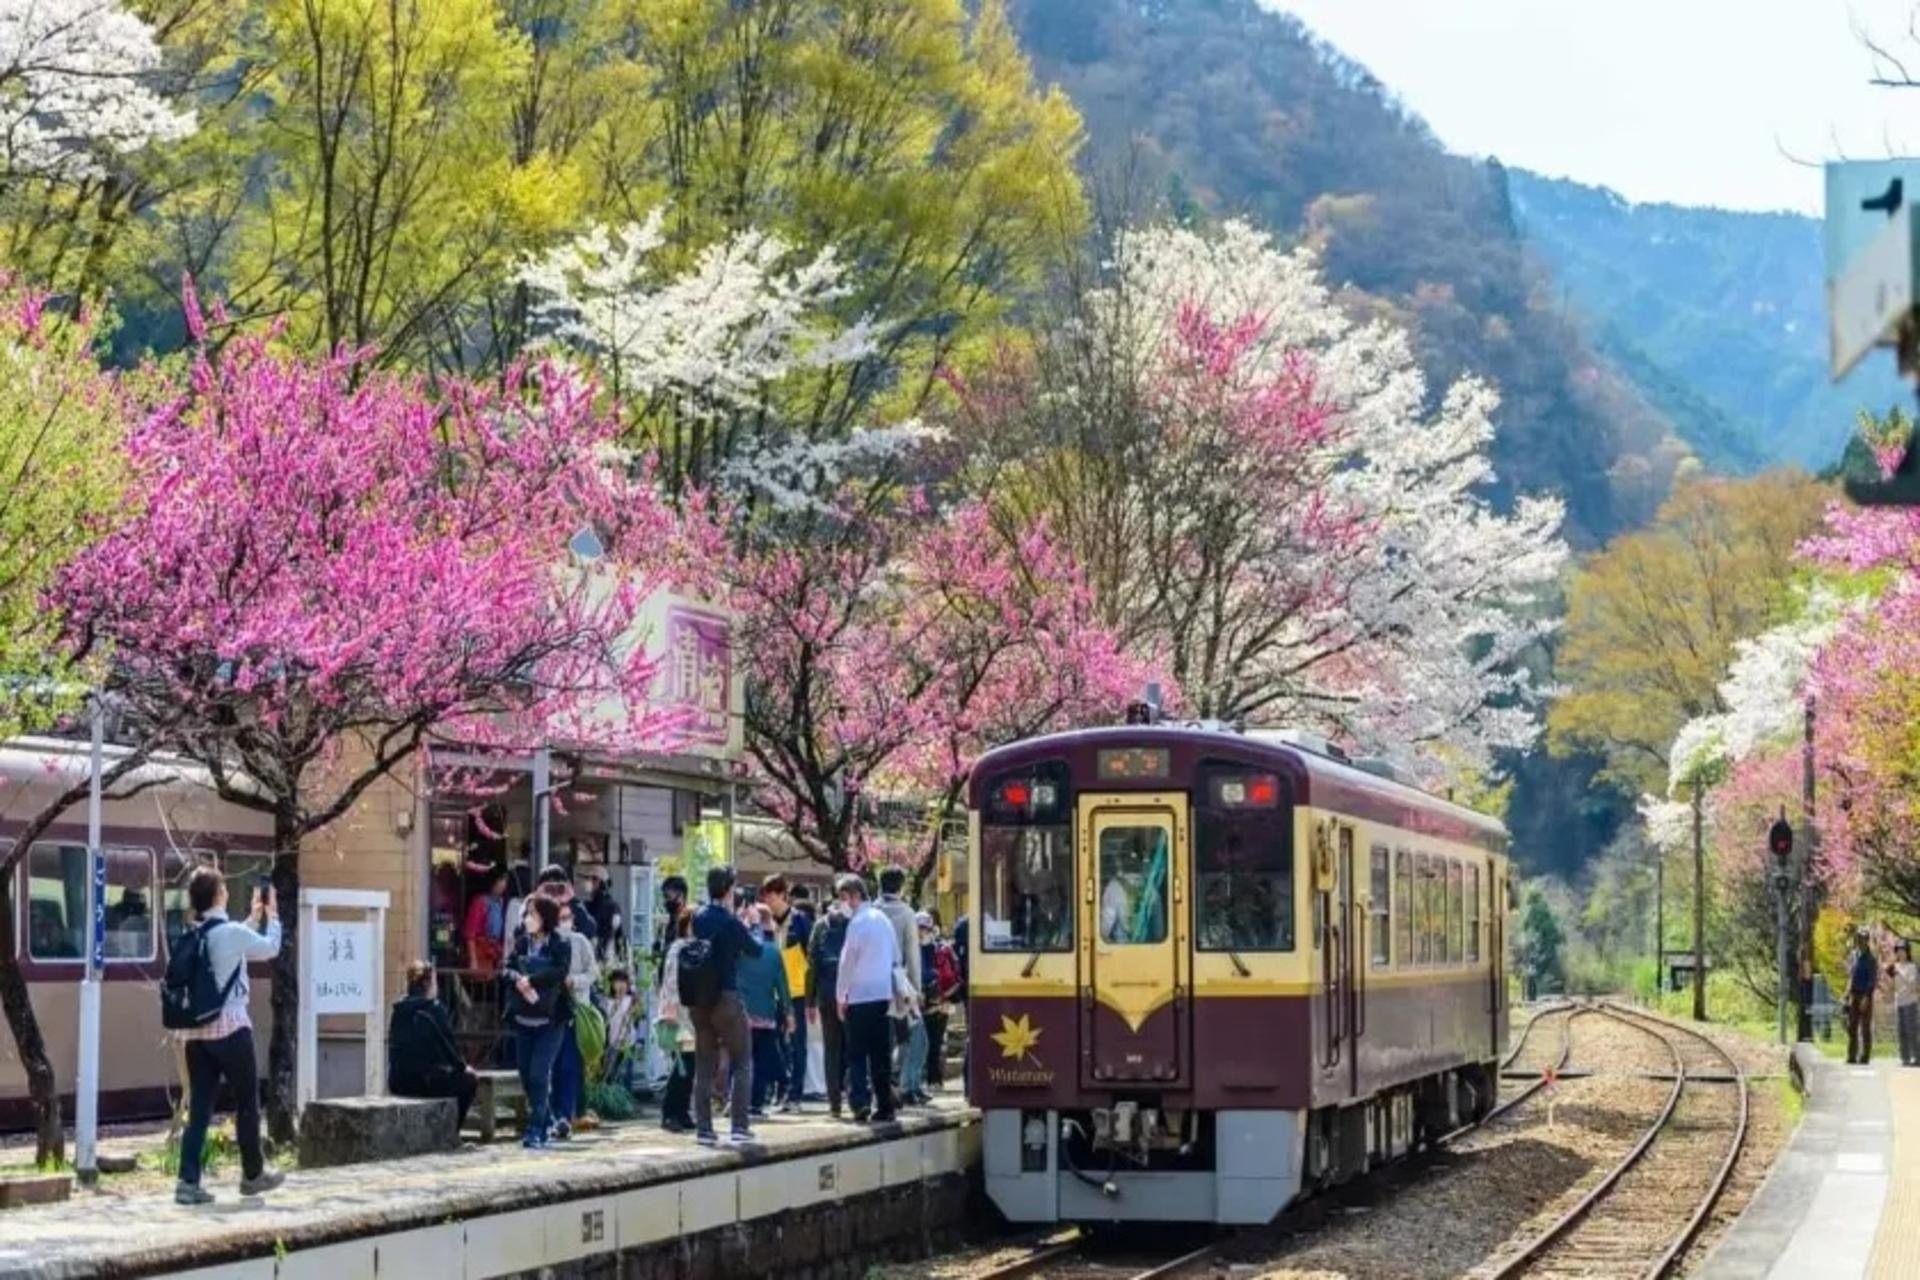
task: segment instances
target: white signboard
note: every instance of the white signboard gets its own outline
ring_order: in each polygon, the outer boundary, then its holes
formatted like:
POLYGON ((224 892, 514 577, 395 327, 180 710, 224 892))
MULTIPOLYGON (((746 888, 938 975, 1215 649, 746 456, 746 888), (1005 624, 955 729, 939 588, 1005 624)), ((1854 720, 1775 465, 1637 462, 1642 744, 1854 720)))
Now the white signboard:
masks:
POLYGON ((320 921, 313 942, 312 996, 314 1012, 321 1014, 346 1013, 366 1014, 375 1010, 379 996, 373 989, 373 949, 378 943, 369 922, 320 921))

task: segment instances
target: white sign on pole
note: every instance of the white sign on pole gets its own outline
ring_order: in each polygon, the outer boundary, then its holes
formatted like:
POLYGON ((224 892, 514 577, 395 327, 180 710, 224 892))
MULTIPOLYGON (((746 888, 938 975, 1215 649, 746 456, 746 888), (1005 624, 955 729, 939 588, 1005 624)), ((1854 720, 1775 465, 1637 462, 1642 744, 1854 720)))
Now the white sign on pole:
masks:
POLYGON ((1892 343, 1914 306, 1916 258, 1914 241, 1915 227, 1912 206, 1903 205, 1871 241, 1853 257, 1829 287, 1830 375, 1837 381, 1877 346, 1892 343))
POLYGON ((322 921, 317 925, 312 982, 314 1011, 319 1014, 352 1013, 364 1014, 375 1010, 379 998, 373 990, 372 980, 374 939, 371 925, 365 921, 322 921))

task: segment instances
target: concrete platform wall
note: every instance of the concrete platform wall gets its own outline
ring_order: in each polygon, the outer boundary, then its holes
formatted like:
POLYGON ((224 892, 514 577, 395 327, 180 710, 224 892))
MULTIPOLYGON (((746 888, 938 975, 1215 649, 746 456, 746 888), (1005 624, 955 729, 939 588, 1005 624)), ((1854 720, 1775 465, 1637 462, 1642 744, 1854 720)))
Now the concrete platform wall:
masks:
POLYGON ((493 1277, 666 1277, 781 1276, 785 1280, 862 1276, 876 1261, 922 1257, 957 1238, 966 1220, 979 1147, 979 1126, 971 1124, 857 1147, 804 1155, 661 1184, 346 1241, 173 1274, 215 1280, 394 1280, 404 1277, 486 1280, 493 1277))

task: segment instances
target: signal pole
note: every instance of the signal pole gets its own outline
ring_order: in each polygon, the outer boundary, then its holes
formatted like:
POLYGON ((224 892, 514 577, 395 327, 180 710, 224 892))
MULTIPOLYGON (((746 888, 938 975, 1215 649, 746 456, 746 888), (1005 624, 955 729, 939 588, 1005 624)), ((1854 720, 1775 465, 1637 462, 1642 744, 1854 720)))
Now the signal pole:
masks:
POLYGON ((1776 997, 1779 1042, 1784 1046, 1788 1040, 1788 1007, 1794 976, 1789 957, 1789 906, 1792 892, 1791 857, 1793 846, 1793 830, 1786 817, 1784 804, 1779 817, 1769 830, 1768 843, 1774 864, 1772 883, 1776 905, 1776 928, 1778 992, 1776 997))

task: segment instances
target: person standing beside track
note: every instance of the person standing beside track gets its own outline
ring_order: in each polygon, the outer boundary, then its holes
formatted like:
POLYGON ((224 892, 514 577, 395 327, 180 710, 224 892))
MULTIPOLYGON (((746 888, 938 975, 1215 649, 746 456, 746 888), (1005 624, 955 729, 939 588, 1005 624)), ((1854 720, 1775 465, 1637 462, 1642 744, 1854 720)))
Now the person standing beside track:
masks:
POLYGON ((1901 1063, 1907 1066, 1920 1066, 1920 970, 1912 960, 1910 943, 1902 939, 1895 947, 1895 962, 1886 969, 1893 988, 1896 1011, 1896 1025, 1901 1063))
MULTIPOLYGON (((718 1140, 713 1126, 714 1086, 723 1050, 732 1064, 729 1111, 732 1125, 731 1142, 750 1142, 751 1035, 739 987, 738 963, 741 956, 758 956, 762 944, 752 936, 730 903, 735 877, 732 868, 723 866, 708 871, 709 902, 695 915, 691 929, 693 939, 707 944, 706 964, 712 966, 713 1002, 692 1005, 690 1011, 696 1035, 696 1070, 693 1084, 697 1142, 713 1146, 718 1140)), ((682 988, 682 1002, 691 1000, 691 993, 682 988)))
POLYGON ((1855 951, 1851 961, 1847 999, 1848 1063, 1867 1064, 1871 1063, 1873 1004, 1879 966, 1873 953, 1868 931, 1862 927, 1855 934, 1855 951))
POLYGON ((855 1119, 886 1123, 896 1119, 892 1078, 893 1039, 890 1012, 894 997, 894 973, 902 963, 895 929, 888 919, 866 896, 865 884, 857 875, 844 874, 836 885, 851 914, 837 975, 837 1007, 845 1030, 846 1048, 852 1069, 855 1119), (862 1082, 872 1091, 873 1110, 865 1111, 862 1082))

